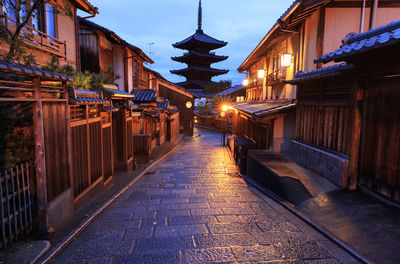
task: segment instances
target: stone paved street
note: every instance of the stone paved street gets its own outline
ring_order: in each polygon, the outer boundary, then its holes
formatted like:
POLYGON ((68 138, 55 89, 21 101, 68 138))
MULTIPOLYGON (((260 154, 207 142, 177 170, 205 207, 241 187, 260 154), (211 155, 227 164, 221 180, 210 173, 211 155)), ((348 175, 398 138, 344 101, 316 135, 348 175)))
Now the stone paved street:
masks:
POLYGON ((220 135, 214 132, 197 130, 201 137, 187 138, 177 151, 151 170, 92 223, 55 259, 53 263, 326 263, 358 263, 347 254, 278 204, 246 184, 244 180, 238 176, 236 168, 225 148, 220 146, 220 135))

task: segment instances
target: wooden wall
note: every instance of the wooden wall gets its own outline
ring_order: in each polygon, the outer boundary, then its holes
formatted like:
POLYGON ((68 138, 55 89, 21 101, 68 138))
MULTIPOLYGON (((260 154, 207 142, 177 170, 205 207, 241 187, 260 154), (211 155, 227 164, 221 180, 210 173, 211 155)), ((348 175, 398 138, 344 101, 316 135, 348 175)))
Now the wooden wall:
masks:
POLYGON ((99 54, 99 43, 97 34, 89 30, 81 28, 79 38, 81 62, 81 68, 82 72, 87 71, 96 73, 100 73, 99 54))
POLYGON ((70 187, 70 180, 68 174, 68 164, 67 127, 66 112, 68 108, 65 102, 43 102, 43 121, 44 135, 46 144, 44 145, 45 149, 45 154, 47 178, 47 194, 49 202, 60 195, 70 187))
POLYGON ((177 92, 163 85, 159 85, 159 97, 166 98, 170 101, 171 105, 176 106, 178 109, 180 114, 179 116, 180 120, 181 132, 187 135, 193 135, 194 121, 194 99, 177 92), (188 101, 192 102, 192 107, 187 109, 186 105, 188 101))
POLYGON ((239 112, 233 114, 232 121, 232 131, 234 135, 254 140, 259 148, 264 149, 268 149, 272 148, 273 130, 273 121, 271 120, 267 122, 260 123, 256 123, 255 121, 250 119, 246 116, 239 112))
POLYGON ((320 146, 328 149, 346 154, 349 154, 351 122, 350 117, 351 83, 349 79, 345 80, 330 80, 317 84, 311 83, 299 85, 296 128, 296 138, 305 142, 320 146))
POLYGON ((367 82, 366 92, 364 102, 364 112, 360 162, 361 184, 372 190, 377 192, 385 196, 390 199, 400 202, 400 103, 400 77, 394 78, 372 80, 367 82))
POLYGON ((74 196, 76 200, 85 193, 92 187, 101 181, 107 181, 112 177, 113 173, 112 135, 111 126, 111 120, 110 113, 100 113, 100 106, 70 106, 71 116, 71 124, 70 122, 71 131, 72 173, 74 196))

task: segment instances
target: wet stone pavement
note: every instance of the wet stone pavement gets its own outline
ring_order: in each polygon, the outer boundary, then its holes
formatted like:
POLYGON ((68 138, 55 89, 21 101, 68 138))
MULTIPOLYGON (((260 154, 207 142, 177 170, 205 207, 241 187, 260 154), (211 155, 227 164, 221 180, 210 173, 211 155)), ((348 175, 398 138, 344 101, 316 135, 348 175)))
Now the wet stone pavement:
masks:
POLYGON ((327 264, 340 263, 358 263, 342 250, 276 203, 250 186, 237 175, 237 170, 226 149, 220 146, 220 135, 206 130, 197 130, 198 137, 185 139, 184 143, 170 156, 152 169, 93 222, 67 247, 55 258, 54 263, 323 263, 327 264))

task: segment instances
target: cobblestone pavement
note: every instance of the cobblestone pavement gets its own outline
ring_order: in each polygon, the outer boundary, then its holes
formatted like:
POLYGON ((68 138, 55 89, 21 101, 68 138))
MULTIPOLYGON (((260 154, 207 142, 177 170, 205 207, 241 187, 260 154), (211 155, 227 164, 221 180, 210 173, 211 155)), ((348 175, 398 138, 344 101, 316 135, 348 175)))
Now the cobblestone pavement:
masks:
POLYGON ((354 259, 279 205, 248 185, 242 178, 238 177, 236 168, 225 148, 220 146, 220 134, 199 129, 200 137, 187 138, 177 151, 151 170, 92 223, 65 249, 55 258, 54 263, 326 263, 357 263, 354 259))

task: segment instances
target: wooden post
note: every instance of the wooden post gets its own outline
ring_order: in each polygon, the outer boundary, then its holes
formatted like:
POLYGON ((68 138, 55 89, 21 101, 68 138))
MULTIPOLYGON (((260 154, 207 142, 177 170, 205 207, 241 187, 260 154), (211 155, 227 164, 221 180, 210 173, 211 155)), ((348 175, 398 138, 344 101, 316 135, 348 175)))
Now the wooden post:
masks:
POLYGON ((71 138, 70 111, 69 102, 68 104, 69 96, 69 92, 67 82, 64 81, 62 84, 63 86, 64 94, 64 98, 67 99, 66 106, 66 127, 67 131, 66 135, 67 145, 67 152, 68 158, 67 156, 68 170, 68 175, 72 189, 73 191, 74 181, 72 173, 73 169, 72 160, 72 147, 71 138))
POLYGON ((362 117, 361 115, 362 111, 361 111, 363 96, 363 90, 360 84, 361 80, 357 79, 353 83, 353 89, 351 108, 351 127, 352 129, 350 133, 350 138, 349 161, 349 166, 348 177, 350 178, 349 187, 350 190, 354 190, 357 188, 358 180, 358 174, 359 152, 360 146, 361 124, 362 117))
POLYGON ((47 234, 49 226, 48 221, 48 214, 47 191, 47 185, 45 157, 44 138, 43 117, 41 96, 40 92, 41 88, 41 83, 40 78, 34 78, 32 82, 34 89, 34 97, 38 100, 34 105, 33 118, 35 142, 35 152, 36 182, 37 204, 38 215, 39 225, 39 233, 47 234))
MULTIPOLYGON (((323 56, 324 52, 324 45, 325 25, 325 17, 326 11, 325 7, 321 7, 319 11, 319 19, 317 33, 316 55, 316 57, 320 57, 323 56)), ((316 63, 317 69, 318 69, 322 67, 322 63, 316 63)))

